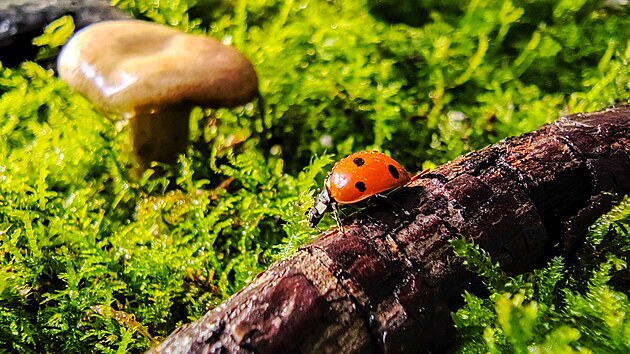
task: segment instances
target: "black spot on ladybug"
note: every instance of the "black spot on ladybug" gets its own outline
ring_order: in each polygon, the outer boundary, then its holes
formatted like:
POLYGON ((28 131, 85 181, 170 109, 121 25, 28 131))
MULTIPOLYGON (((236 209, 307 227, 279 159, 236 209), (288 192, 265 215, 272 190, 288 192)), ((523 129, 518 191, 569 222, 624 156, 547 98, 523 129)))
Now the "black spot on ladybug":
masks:
POLYGON ((388 169, 391 175, 396 179, 398 179, 400 177, 399 172, 396 168, 396 167, 390 164, 389 166, 388 164, 388 169))
POLYGON ((354 159, 353 158, 353 163, 358 167, 360 167, 365 164, 365 160, 362 158, 358 157, 354 159))
POLYGON ((361 192, 365 192, 367 188, 364 182, 358 182, 355 184, 355 188, 361 192))

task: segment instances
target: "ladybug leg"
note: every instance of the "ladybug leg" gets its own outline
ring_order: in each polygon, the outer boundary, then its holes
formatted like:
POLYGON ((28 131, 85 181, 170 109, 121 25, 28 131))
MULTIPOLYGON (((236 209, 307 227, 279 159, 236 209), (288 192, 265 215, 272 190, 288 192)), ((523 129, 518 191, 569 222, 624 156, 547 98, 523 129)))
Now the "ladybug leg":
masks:
POLYGON ((412 177, 408 183, 406 184, 410 184, 410 183, 415 181, 430 171, 430 169, 425 169, 425 170, 419 173, 412 177))
POLYGON ((406 217, 408 217, 412 215, 404 208, 402 206, 391 199, 386 196, 388 195, 380 194, 375 194, 374 197, 375 202, 377 200, 390 207, 396 216, 397 214, 398 216, 398 212, 402 212, 406 217))
POLYGON ((336 222, 338 227, 343 235, 345 236, 344 228, 343 227, 339 214, 339 209, 337 203, 333 203, 331 204, 333 216, 336 222))

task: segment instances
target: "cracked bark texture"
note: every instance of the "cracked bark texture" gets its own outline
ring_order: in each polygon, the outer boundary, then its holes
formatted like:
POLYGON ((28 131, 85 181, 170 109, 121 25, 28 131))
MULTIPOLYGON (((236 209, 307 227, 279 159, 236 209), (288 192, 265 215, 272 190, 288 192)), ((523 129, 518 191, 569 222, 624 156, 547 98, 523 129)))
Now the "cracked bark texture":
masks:
POLYGON ((480 282, 453 254, 448 240, 464 234, 486 250, 509 273, 516 274, 534 269, 558 254, 569 255, 584 238, 588 226, 611 207, 618 195, 630 194, 630 105, 597 112, 569 116, 531 132, 465 155, 426 174, 391 197, 410 213, 397 213, 385 206, 370 206, 344 222, 344 235, 337 229, 330 230, 288 259, 274 264, 245 288, 195 322, 178 328, 159 346, 152 349, 151 353, 397 353, 442 352, 453 346, 455 339, 450 316, 461 304, 464 289, 474 291, 480 282))
POLYGON ((118 20, 132 18, 118 8, 110 6, 109 0, 0 0, 0 60, 4 66, 16 66, 24 60, 33 60, 38 48, 31 44, 32 39, 42 34, 45 27, 51 22, 65 15, 72 16, 77 30, 93 23, 108 20, 118 20))

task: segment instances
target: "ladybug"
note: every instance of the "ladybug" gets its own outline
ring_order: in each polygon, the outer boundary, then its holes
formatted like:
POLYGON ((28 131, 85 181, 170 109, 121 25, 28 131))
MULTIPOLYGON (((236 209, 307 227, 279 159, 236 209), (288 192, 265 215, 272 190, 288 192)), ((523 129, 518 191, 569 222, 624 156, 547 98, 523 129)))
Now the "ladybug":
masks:
POLYGON ((321 192, 315 199, 314 206, 309 210, 308 219, 311 227, 315 227, 327 211, 334 210, 337 204, 354 204, 376 195, 409 183, 412 179, 411 174, 395 160, 385 154, 375 151, 363 151, 351 154, 337 162, 329 173, 321 192))

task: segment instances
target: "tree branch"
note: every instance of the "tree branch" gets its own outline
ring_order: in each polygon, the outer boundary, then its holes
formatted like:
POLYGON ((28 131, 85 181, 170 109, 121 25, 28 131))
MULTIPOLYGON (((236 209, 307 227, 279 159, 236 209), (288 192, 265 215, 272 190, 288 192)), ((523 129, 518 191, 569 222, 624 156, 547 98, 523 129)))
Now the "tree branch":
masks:
POLYGON ((130 15, 115 7, 111 6, 109 0, 1 0, 0 5, 0 22, 2 26, 0 30, 0 60, 4 66, 16 66, 25 60, 33 60, 38 50, 32 43, 32 39, 42 34, 45 27, 51 22, 64 15, 71 15, 75 24, 76 31, 93 23, 109 20, 116 20, 131 19, 130 15))
POLYGON ((486 250, 506 271, 516 274, 531 270, 559 254, 569 255, 584 238, 588 226, 613 205, 618 195, 630 194, 630 105, 592 113, 569 116, 522 136, 505 140, 481 150, 467 154, 426 174, 393 196, 394 201, 410 212, 408 216, 385 206, 370 206, 345 221, 344 234, 333 228, 288 259, 274 264, 244 289, 198 320, 175 331, 151 353, 414 353, 421 351, 442 351, 454 341, 450 313, 462 304, 462 292, 479 284, 479 279, 465 268, 452 251, 449 241, 458 235, 465 235, 486 250))

